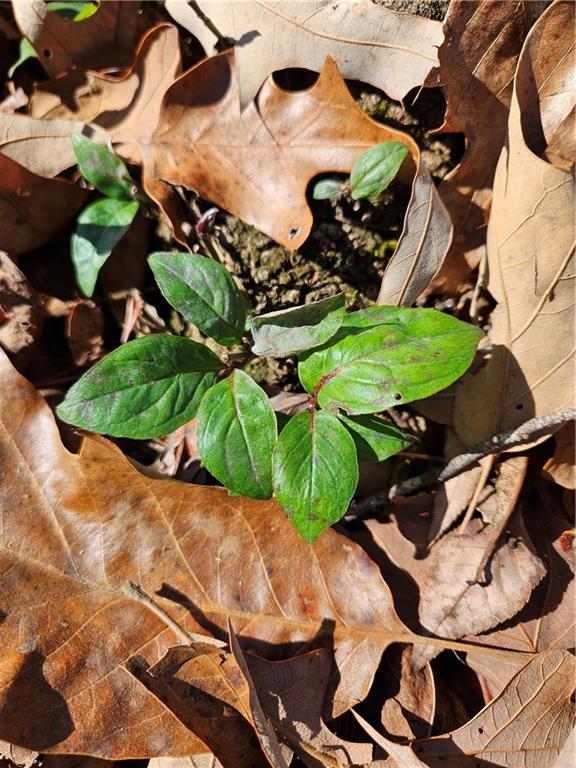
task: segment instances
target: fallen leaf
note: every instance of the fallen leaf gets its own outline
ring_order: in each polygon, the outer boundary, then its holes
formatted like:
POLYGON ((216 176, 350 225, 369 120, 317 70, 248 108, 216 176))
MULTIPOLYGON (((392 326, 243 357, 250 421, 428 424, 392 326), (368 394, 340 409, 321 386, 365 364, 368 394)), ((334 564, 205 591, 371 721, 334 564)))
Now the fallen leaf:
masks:
POLYGON ((35 752, 0 740, 0 764, 4 761, 9 761, 9 765, 19 768, 31 768, 38 762, 39 754, 35 752))
MULTIPOLYGON (((425 764, 421 762, 414 752, 410 745, 406 745, 398 744, 389 740, 377 731, 363 718, 358 713, 353 710, 353 714, 362 727, 369 736, 393 758, 394 765, 400 768, 425 768, 425 764)), ((378 765, 373 763, 370 765, 378 765)))
POLYGON ((519 60, 509 121, 508 142, 500 157, 494 187, 494 196, 488 234, 489 290, 498 304, 492 314, 491 357, 478 372, 464 377, 457 390, 455 405, 455 429, 466 446, 480 442, 504 430, 515 427, 529 419, 571 407, 575 390, 573 357, 574 353, 574 180, 569 173, 554 167, 540 157, 542 147, 533 143, 534 134, 564 117, 562 94, 566 94, 566 80, 562 62, 569 54, 573 41, 574 3, 553 3, 532 28, 519 60), (541 94, 536 89, 536 83, 542 83, 541 94), (546 98, 550 92, 558 94, 556 98, 546 98))
POLYGON ((152 758, 149 762, 149 768, 222 768, 222 764, 217 760, 213 753, 205 753, 207 754, 187 757, 175 758, 152 758))
MULTIPOLYGON (((379 124, 364 115, 352 99, 333 61, 329 57, 316 84, 306 91, 288 92, 281 89, 270 78, 263 86, 256 101, 240 112, 237 72, 231 50, 201 62, 176 80, 166 92, 157 129, 146 144, 141 146, 144 167, 143 178, 144 189, 171 215, 176 238, 186 243, 186 238, 168 205, 169 185, 179 185, 194 189, 205 198, 258 228, 286 247, 295 250, 306 240, 312 226, 312 215, 305 197, 307 185, 314 176, 327 170, 349 172, 356 158, 372 144, 395 140, 405 143, 411 152, 401 167, 399 179, 410 180, 418 150, 412 139, 405 134, 379 124)), ((131 136, 114 133, 114 141, 128 142, 131 136)))
POLYGON ((556 446, 553 457, 547 462, 543 468, 544 473, 560 485, 571 490, 576 490, 575 440, 576 436, 576 428, 574 423, 568 423, 554 434, 554 438, 556 446))
POLYGON ((411 662, 412 648, 408 646, 402 647, 395 645, 388 649, 384 655, 382 663, 385 673, 383 687, 379 694, 384 701, 381 714, 381 722, 385 732, 396 739, 409 740, 416 738, 424 738, 430 735, 435 713, 435 684, 431 666, 426 663, 420 670, 415 670, 411 662))
POLYGON ((104 342, 103 338, 104 324, 104 319, 101 309, 90 300, 78 301, 72 308, 66 322, 66 333, 75 366, 83 367, 94 362, 102 356, 104 342))
MULTIPOLYGON (((434 544, 458 519, 468 506, 480 479, 482 468, 476 465, 441 484, 438 488, 434 500, 434 504, 429 534, 430 544, 434 544)), ((492 492, 487 488, 486 493, 492 492)))
MULTIPOLYGON (((262 84, 273 71, 294 67, 303 67, 318 71, 322 70, 327 54, 337 60, 343 78, 368 82, 383 90, 392 98, 400 101, 412 89, 422 84, 429 71, 437 62, 437 49, 442 40, 442 27, 440 23, 418 16, 393 12, 366 0, 351 3, 322 0, 318 2, 219 2, 211 1, 196 3, 222 35, 234 40, 239 69, 240 97, 243 108, 253 100, 262 84)), ((211 53, 217 40, 214 34, 200 19, 190 6, 178 0, 167 0, 165 7, 174 19, 198 38, 207 52, 211 53)))
POLYGON ((0 248, 14 255, 22 254, 41 246, 50 240, 70 222, 88 197, 88 191, 68 182, 58 179, 46 179, 31 172, 11 159, 0 153, 0 217, 2 224, 0 231, 0 248))
POLYGON ((574 705, 571 700, 576 672, 576 659, 566 651, 553 650, 540 654, 526 665, 508 684, 501 694, 464 726, 453 732, 414 743, 413 748, 418 758, 431 767, 449 764, 451 768, 472 768, 479 765, 502 766, 506 768, 553 768, 574 724, 574 705))
POLYGON ((15 365, 21 366, 29 356, 37 342, 42 329, 44 314, 40 300, 30 283, 10 258, 4 253, 0 252, 0 306, 3 316, 0 325, 0 345, 12 358, 15 365))
POLYGON ((545 7, 545 2, 510 2, 506 0, 453 0, 444 21, 444 40, 438 51, 440 65, 428 77, 426 85, 441 85, 447 104, 444 123, 437 131, 465 133, 466 149, 461 161, 440 183, 438 193, 455 226, 454 240, 443 266, 430 289, 457 293, 485 251, 486 223, 491 200, 495 169, 505 139, 514 73, 523 42, 532 24, 545 7))
POLYGON ((3 480, 2 486, 3 534, 0 641, 5 651, 1 669, 0 738, 47 752, 78 752, 111 759, 126 755, 168 756, 201 751, 197 740, 121 666, 134 654, 156 659, 170 646, 171 634, 154 615, 120 591, 125 579, 137 580, 149 595, 168 585, 184 604, 169 603, 177 620, 194 631, 220 633, 230 615, 250 650, 264 652, 274 644, 308 642, 322 630, 334 647, 332 716, 343 712, 366 696, 383 650, 391 642, 411 642, 413 637, 395 615, 389 591, 372 562, 358 546, 332 531, 325 532, 313 547, 303 541, 275 503, 227 497, 225 490, 151 478, 139 473, 114 445, 103 439, 86 438, 80 455, 71 455, 62 446, 54 420, 45 403, 4 358, 1 377, 3 480))
POLYGON ((80 23, 69 21, 49 9, 49 5, 43 0, 13 0, 12 7, 16 21, 22 33, 34 46, 45 70, 50 76, 55 77, 78 65, 98 66, 98 54, 103 55, 101 60, 104 65, 125 66, 130 60, 134 45, 139 35, 139 2, 124 3, 119 0, 108 0, 100 5, 96 13, 80 23), (115 59, 111 63, 110 55, 115 59))

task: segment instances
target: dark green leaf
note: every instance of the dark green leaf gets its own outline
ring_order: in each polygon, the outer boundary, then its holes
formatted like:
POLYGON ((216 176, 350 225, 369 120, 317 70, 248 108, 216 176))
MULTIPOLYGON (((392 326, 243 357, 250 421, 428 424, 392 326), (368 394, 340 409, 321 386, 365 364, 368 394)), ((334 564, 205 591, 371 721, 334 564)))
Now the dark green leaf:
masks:
POLYGON ((239 342, 244 333, 246 318, 246 306, 243 296, 226 268, 213 260, 195 254, 170 252, 157 252, 149 255, 149 263, 162 293, 171 305, 205 334, 227 347, 239 342))
POLYGON ((71 239, 71 254, 78 286, 86 296, 92 296, 100 269, 108 258, 113 249, 127 231, 138 210, 138 203, 112 199, 104 199, 90 204, 78 215, 76 230, 71 239))
POLYGON ((85 179, 89 182, 98 190, 107 196, 115 199, 133 201, 134 197, 134 184, 123 161, 104 146, 96 143, 78 133, 73 133, 71 137, 74 150, 80 170, 85 179))
POLYGON ((313 189, 313 198, 319 200, 336 198, 342 194, 342 183, 332 179, 324 179, 326 180, 321 180, 316 183, 313 189))
POLYGON ((359 461, 383 461, 407 447, 414 441, 410 435, 405 434, 393 424, 373 415, 346 416, 340 413, 338 417, 350 432, 355 442, 359 461))
POLYGON ((276 418, 268 397, 261 388, 243 371, 235 370, 231 376, 210 388, 203 398, 197 417, 198 451, 207 469, 234 494, 263 499, 270 498, 272 494, 272 454, 277 436, 276 418))
POLYGON ((362 154, 355 162, 351 173, 350 180, 353 198, 358 199, 380 194, 391 182, 397 174, 409 150, 403 142, 388 142, 375 145, 362 154))
POLYGON ((37 54, 33 46, 27 38, 21 38, 19 46, 19 56, 15 63, 11 65, 7 72, 8 78, 12 78, 14 73, 19 66, 31 58, 37 58, 37 54))
POLYGON ((293 417, 280 434, 273 457, 273 482, 275 495, 287 515, 307 542, 312 543, 325 528, 339 520, 346 512, 358 481, 358 468, 355 444, 350 434, 335 416, 323 411, 306 410, 293 417))
POLYGON ((299 365, 299 377, 306 390, 315 394, 320 405, 331 410, 341 409, 349 415, 379 412, 386 408, 426 397, 446 387, 461 376, 472 362, 476 346, 483 333, 478 328, 431 309, 410 309, 391 307, 374 307, 349 315, 334 340, 309 354, 299 365))
POLYGON ((328 340, 336 333, 343 321, 345 310, 345 298, 343 294, 306 305, 258 316, 252 319, 252 331, 254 342, 252 350, 257 355, 266 356, 283 357, 321 345, 328 340))
POLYGON ((221 361, 206 347, 186 338, 154 333, 121 346, 105 357, 80 378, 70 390, 57 412, 62 420, 91 431, 113 436, 143 439, 166 435, 194 417, 204 393, 215 382, 216 372, 223 367, 221 361))
POLYGON ((79 22, 89 18, 100 8, 100 0, 47 0, 48 9, 54 12, 63 18, 70 21, 79 22))

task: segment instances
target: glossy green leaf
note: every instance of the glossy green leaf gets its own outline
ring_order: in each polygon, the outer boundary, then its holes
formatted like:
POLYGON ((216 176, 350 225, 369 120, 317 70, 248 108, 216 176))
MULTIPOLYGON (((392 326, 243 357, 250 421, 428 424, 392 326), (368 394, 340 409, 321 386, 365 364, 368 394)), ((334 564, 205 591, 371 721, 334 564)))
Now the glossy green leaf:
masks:
POLYGON ((353 437, 356 447, 359 461, 383 461, 412 444, 413 440, 411 436, 404 433, 393 424, 371 414, 352 416, 347 416, 339 413, 338 418, 342 421, 353 437))
POLYGON ((100 8, 100 0, 47 0, 48 9, 54 12, 63 18, 70 21, 76 22, 80 22, 91 17, 100 8))
POLYGON ((306 542, 313 543, 323 530, 340 519, 347 511, 358 481, 358 468, 355 444, 350 434, 337 418, 324 411, 306 410, 291 418, 280 434, 273 456, 273 481, 275 496, 306 542))
POLYGON ((138 203, 112 199, 104 199, 90 204, 78 216, 76 229, 71 239, 71 254, 78 286, 86 296, 92 296, 99 272, 114 248, 128 229, 138 210, 138 203))
POLYGON ((268 397, 253 379, 241 370, 235 370, 232 375, 210 388, 202 400, 197 417, 197 429, 198 451, 207 469, 233 494, 262 499, 270 498, 272 494, 272 454, 277 436, 276 418, 268 397))
POLYGON ((162 334, 152 334, 124 344, 98 362, 74 384, 57 410, 58 416, 64 421, 94 432, 115 436, 141 439, 166 435, 194 417, 206 390, 215 383, 217 371, 223 367, 221 361, 205 346, 186 338, 162 334))
POLYGON ((253 318, 251 327, 254 343, 252 350, 255 354, 263 356, 285 357, 320 345, 327 341, 337 332, 343 321, 345 312, 345 298, 343 293, 317 302, 281 311, 273 312, 253 318))
POLYGON ((98 190, 110 198, 133 201, 134 197, 134 184, 125 165, 122 160, 105 146, 94 142, 82 135, 73 132, 71 139, 78 164, 83 177, 98 190))
POLYGON ((19 58, 11 66, 7 71, 8 78, 12 78, 17 68, 26 61, 32 58, 37 58, 37 54, 33 46, 27 38, 21 38, 19 46, 19 58))
POLYGON ((349 314, 335 338, 318 350, 313 351, 298 365, 299 377, 305 389, 317 397, 317 402, 324 408, 332 410, 340 409, 349 415, 380 412, 386 408, 426 397, 446 387, 460 377, 471 364, 477 344, 483 333, 479 329, 433 309, 410 309, 391 307, 374 307, 349 314))
POLYGON ((205 334, 225 346, 230 346, 240 341, 244 333, 246 318, 246 307, 244 298, 227 269, 220 264, 208 258, 194 254, 170 252, 157 252, 150 255, 148 260, 162 294, 173 307, 205 334))
POLYGON ((318 200, 325 199, 330 199, 338 197, 342 194, 343 183, 332 179, 319 180, 314 186, 313 191, 313 198, 318 200))
POLYGON ((393 181, 409 151, 406 145, 401 142, 389 142, 375 145, 363 153, 356 161, 353 166, 350 178, 352 197, 358 199, 380 194, 393 181))

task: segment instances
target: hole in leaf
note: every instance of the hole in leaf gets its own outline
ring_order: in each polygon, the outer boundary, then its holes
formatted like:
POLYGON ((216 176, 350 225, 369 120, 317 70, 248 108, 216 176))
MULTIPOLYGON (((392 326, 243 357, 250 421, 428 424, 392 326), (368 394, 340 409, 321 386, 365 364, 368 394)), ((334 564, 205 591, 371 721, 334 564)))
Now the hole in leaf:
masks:
POLYGON ((402 394, 398 392, 394 394, 394 399, 398 401, 402 399, 402 394))
POLYGON ((291 240, 295 238, 299 233, 301 228, 297 227, 292 227, 289 232, 288 237, 291 240))
POLYGON ((309 89, 315 84, 319 76, 316 72, 303 68, 287 68, 273 73, 274 83, 284 90, 289 91, 300 91, 309 89))
POLYGON ((43 51, 44 58, 45 57, 49 59, 51 59, 52 58, 53 54, 51 49, 48 48, 43 51))
POLYGON ((524 406, 522 405, 524 404, 520 403, 516 405, 516 410, 522 410, 524 406))

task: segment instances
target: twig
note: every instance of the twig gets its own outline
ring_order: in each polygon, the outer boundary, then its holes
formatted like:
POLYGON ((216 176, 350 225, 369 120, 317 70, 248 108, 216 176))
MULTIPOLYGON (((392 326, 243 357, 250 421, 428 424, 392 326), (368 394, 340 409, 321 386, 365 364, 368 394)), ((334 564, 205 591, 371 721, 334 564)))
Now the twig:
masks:
POLYGON ((495 454, 489 454, 488 456, 484 457, 480 460, 481 468, 481 474, 476 485, 475 489, 459 529, 460 534, 464 533, 465 529, 472 518, 477 506, 480 495, 487 482, 495 460, 495 454))
POLYGON ((158 617, 167 627, 173 631, 181 645, 192 645, 196 643, 202 643, 212 645, 219 648, 227 647, 225 643, 215 638, 195 633, 190 633, 178 624, 159 604, 138 585, 130 581, 126 581, 122 586, 122 592, 129 597, 135 600, 143 605, 158 617))
POLYGON ((230 44, 228 38, 221 33, 214 24, 209 17, 205 15, 196 1, 197 0, 188 0, 188 4, 204 24, 216 37, 218 41, 218 45, 222 48, 229 47, 230 44))
POLYGON ((576 409, 567 409, 544 416, 530 419, 518 427, 501 433, 484 442, 471 447, 468 451, 453 458, 441 469, 435 468, 367 498, 351 508, 349 514, 355 516, 368 514, 377 510, 397 496, 406 496, 417 492, 431 485, 451 479, 478 462, 482 458, 490 454, 497 453, 510 448, 529 443, 553 432, 565 423, 576 420, 576 409))

